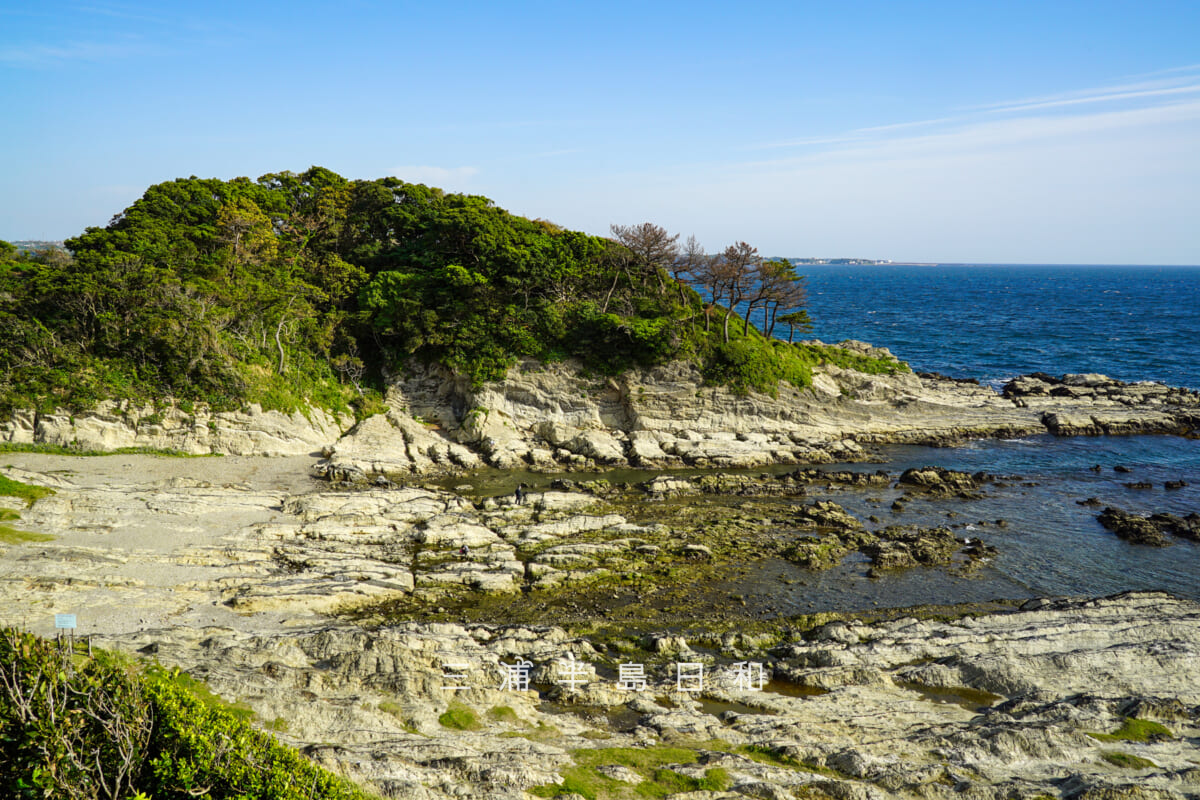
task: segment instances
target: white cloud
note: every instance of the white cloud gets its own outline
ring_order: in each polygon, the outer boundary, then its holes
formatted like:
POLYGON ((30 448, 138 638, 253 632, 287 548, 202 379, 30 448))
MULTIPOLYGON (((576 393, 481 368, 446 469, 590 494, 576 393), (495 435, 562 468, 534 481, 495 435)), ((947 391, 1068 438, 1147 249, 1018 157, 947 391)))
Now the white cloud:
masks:
POLYGON ((441 188, 458 189, 470 184, 473 177, 479 173, 478 168, 471 166, 450 167, 452 168, 427 165, 418 166, 399 166, 388 170, 389 174, 409 183, 418 183, 441 188))

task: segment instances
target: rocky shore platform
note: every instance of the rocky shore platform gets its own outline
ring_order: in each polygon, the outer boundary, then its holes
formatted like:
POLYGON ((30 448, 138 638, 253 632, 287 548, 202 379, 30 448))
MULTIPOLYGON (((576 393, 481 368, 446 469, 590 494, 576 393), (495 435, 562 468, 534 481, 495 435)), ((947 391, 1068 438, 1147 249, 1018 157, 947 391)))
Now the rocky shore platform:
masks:
MULTIPOLYGON (((935 375, 867 375, 831 366, 818 368, 811 388, 742 396, 706 385, 691 365, 673 364, 612 378, 589 375, 570 365, 523 363, 502 383, 473 387, 435 369, 417 369, 390 387, 387 412, 358 422, 329 415, 104 405, 88 415, 17 413, 0 426, 2 440, 107 450, 149 446, 223 458, 186 458, 125 454, 86 458, 31 452, 3 453, 0 476, 51 492, 0 498, 0 621, 50 637, 56 612, 76 615, 76 636, 189 672, 282 740, 385 797, 403 798, 655 797, 1071 799, 1200 798, 1200 603, 1160 593, 796 616, 765 605, 753 609, 730 588, 753 562, 769 558, 810 575, 853 557, 878 576, 909 569, 942 570, 967 577, 997 551, 966 532, 1003 521, 911 524, 914 509, 990 496, 1007 479, 927 467, 892 473, 817 468, 822 462, 870 460, 873 446, 891 443, 950 445, 980 437, 1151 433, 1195 436, 1200 426, 1200 393, 1091 375, 1021 376, 1001 391, 935 375), (480 492, 490 466, 511 475, 551 472, 520 491, 480 492), (839 505, 840 490, 868 495, 867 512, 839 505), (634 480, 581 472, 641 469, 634 480)), ((1100 521, 1129 542, 1158 545, 1195 537, 1195 515, 1130 514, 1106 507, 1100 521)), ((848 343, 875 358, 886 351, 848 343)))
POLYGON ((835 503, 806 498, 815 487, 840 486, 952 498, 987 491, 992 477, 928 468, 897 475, 800 469, 771 475, 663 475, 631 488, 563 479, 526 497, 475 497, 432 486, 342 489, 308 477, 309 458, 167 458, 131 454, 85 458, 7 452, 4 476, 55 491, 33 503, 0 498, 20 519, 11 523, 55 538, 0 542, 0 622, 52 636, 55 613, 76 613, 79 637, 186 671, 284 741, 387 798, 497 797, 870 798, 1187 798, 1200 796, 1200 604, 1160 593, 841 615, 745 617, 735 604, 698 604, 704 587, 765 547, 767 522, 799 531, 795 546, 815 537, 869 554, 885 570, 932 558, 947 569, 970 568, 970 545, 947 530, 910 534, 856 519, 835 503))

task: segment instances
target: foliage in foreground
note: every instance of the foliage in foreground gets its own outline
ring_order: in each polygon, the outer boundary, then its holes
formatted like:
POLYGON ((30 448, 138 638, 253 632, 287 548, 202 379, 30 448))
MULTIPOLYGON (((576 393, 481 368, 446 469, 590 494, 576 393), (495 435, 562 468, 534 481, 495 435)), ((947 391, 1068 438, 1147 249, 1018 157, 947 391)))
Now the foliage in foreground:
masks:
POLYGON ((355 182, 315 166, 302 174, 287 172, 230 180, 188 178, 157 184, 103 228, 89 228, 60 249, 23 253, 0 241, 0 413, 19 407, 81 409, 105 399, 205 401, 220 411, 257 401, 266 409, 292 410, 309 405, 362 412, 377 404, 383 375, 400 371, 413 359, 442 364, 477 383, 501 378, 518 358, 578 358, 591 370, 607 374, 675 359, 691 359, 705 367, 709 379, 745 390, 773 387, 779 379, 805 386, 812 365, 831 357, 789 342, 795 331, 807 329, 802 278, 785 261, 764 261, 744 242, 708 257, 693 242, 683 251, 657 226, 614 227, 615 239, 602 238, 510 214, 485 197, 456 194, 391 178, 355 182), (787 344, 769 336, 779 323, 790 330, 787 344), (748 320, 760 315, 765 337, 748 320))
POLYGON ((122 799, 144 794, 160 800, 182 800, 198 797, 250 800, 366 800, 368 796, 346 781, 318 767, 216 703, 204 701, 164 670, 141 671, 109 653, 88 657, 32 635, 8 628, 0 629, 0 763, 7 765, 9 797, 54 800, 122 799))

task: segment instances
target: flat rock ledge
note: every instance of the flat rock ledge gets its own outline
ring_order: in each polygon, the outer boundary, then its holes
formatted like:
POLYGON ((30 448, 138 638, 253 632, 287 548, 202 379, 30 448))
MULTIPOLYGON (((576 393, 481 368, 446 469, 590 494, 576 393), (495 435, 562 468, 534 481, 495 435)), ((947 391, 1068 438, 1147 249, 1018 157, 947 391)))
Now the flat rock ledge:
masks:
POLYGON ((96 640, 98 644, 150 656, 207 681, 219 694, 246 703, 276 736, 388 798, 529 798, 528 790, 562 783, 564 770, 584 764, 630 791, 654 775, 614 748, 627 748, 695 780, 718 767, 726 772, 725 791, 671 795, 682 798, 1039 798, 1196 798, 1200 787, 1200 606, 1160 593, 1139 593, 1086 601, 1032 600, 1017 611, 943 622, 906 618, 878 624, 835 622, 802 634, 784 628, 757 634, 715 634, 689 639, 670 635, 602 644, 552 628, 412 623, 370 630, 331 624, 256 635, 225 628, 167 628, 96 640), (1139 742, 1110 736, 1132 718, 1156 722, 1166 731, 1139 742), (646 690, 622 691, 616 676, 618 662, 642 664, 646 690), (507 664, 530 663, 530 690, 503 688, 507 664), (677 672, 681 661, 704 669, 701 691, 680 691, 677 672), (762 664, 765 690, 758 691, 740 664, 762 664))
POLYGON ((1015 437, 1039 434, 1084 435, 1149 433, 1192 435, 1200 428, 1200 393, 1146 382, 1126 383, 1099 375, 1025 376, 1009 383, 1000 394, 980 385, 929 374, 868 375, 831 366, 817 369, 810 389, 781 384, 776 396, 738 393, 707 385, 696 366, 681 362, 632 371, 615 378, 591 376, 571 362, 547 364, 526 360, 511 369, 505 381, 475 387, 440 368, 415 365, 388 389, 389 412, 363 421, 327 449, 315 472, 334 481, 358 481, 467 471, 483 466, 553 471, 615 466, 732 468, 784 463, 824 463, 867 459, 866 446, 891 443, 948 445, 980 437, 1015 437))

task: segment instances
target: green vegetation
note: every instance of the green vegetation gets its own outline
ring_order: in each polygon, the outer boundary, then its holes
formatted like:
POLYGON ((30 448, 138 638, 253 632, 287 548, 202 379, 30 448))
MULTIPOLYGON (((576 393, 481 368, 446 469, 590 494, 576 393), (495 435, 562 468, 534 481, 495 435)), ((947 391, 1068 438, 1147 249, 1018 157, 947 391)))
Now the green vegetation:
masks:
POLYGON ((758 762, 831 777, 844 777, 836 770, 820 765, 800 760, 775 748, 761 745, 744 745, 736 748, 736 752, 758 762))
POLYGON ((497 706, 488 710, 487 715, 488 719, 495 722, 512 725, 520 724, 521 720, 513 709, 507 706, 497 706))
POLYGON ((27 506, 31 506, 39 499, 54 494, 53 490, 49 488, 22 483, 0 475, 0 496, 8 496, 18 498, 26 501, 27 506))
POLYGON ((680 792, 701 791, 722 791, 730 786, 731 780, 725 769, 715 768, 706 770, 702 778, 692 777, 671 769, 667 765, 693 764, 699 758, 694 750, 677 747, 658 746, 643 748, 606 748, 577 750, 572 754, 576 764, 561 771, 563 782, 533 787, 527 791, 538 797, 549 798, 575 793, 591 800, 618 800, 624 798, 659 798, 680 792), (600 772, 595 768, 614 765, 628 767, 643 779, 636 785, 614 779, 600 772))
POLYGON ((1117 751, 1107 751, 1101 754, 1102 759, 1108 763, 1123 769, 1136 769, 1157 768, 1156 764, 1150 760, 1129 754, 1117 751))
POLYGON ((789 344, 796 331, 807 329, 802 278, 787 261, 767 261, 741 241, 713 257, 650 224, 612 228, 612 239, 592 236, 510 214, 483 197, 458 194, 396 180, 352 181, 315 166, 302 174, 287 172, 230 180, 188 178, 155 185, 104 228, 89 228, 60 248, 23 252, 0 242, 0 413, 16 408, 84 408, 101 399, 149 400, 171 395, 184 407, 201 400, 220 410, 257 402, 267 409, 291 410, 311 405, 363 414, 379 408, 381 375, 416 360, 443 364, 477 383, 502 377, 517 358, 580 358, 594 373, 609 374, 682 357, 703 365, 710 380, 745 390, 773 391, 778 380, 806 386, 813 365, 826 361, 879 372, 906 368, 834 349, 789 344), (789 328, 789 343, 772 338, 777 326, 789 328), (765 336, 750 323, 759 319, 765 336))
POLYGON ((229 703, 211 690, 206 683, 194 679, 189 673, 176 669, 165 669, 156 665, 147 668, 146 675, 156 683, 169 684, 193 697, 207 708, 222 711, 244 722, 251 722, 255 716, 251 708, 244 702, 229 703))
POLYGON ((1117 730, 1108 734, 1088 732, 1088 736, 1103 742, 1129 741, 1134 742, 1146 742, 1161 739, 1170 739, 1174 737, 1171 731, 1161 724, 1151 721, 1128 717, 1123 720, 1121 727, 1117 730))
POLYGON ((52 541, 55 537, 49 534, 43 534, 25 531, 13 528, 7 525, 0 524, 0 543, 5 544, 19 544, 33 542, 41 542, 52 541))
POLYGON ((453 704, 437 719, 442 726, 455 730, 472 731, 481 729, 482 725, 474 711, 465 705, 453 704))
POLYGON ((196 797, 265 800, 365 800, 368 796, 349 783, 318 767, 209 698, 197 697, 195 683, 176 672, 140 669, 125 658, 103 653, 91 657, 7 627, 0 631, 0 763, 6 764, 6 795, 18 798, 133 798, 141 794, 161 800, 183 800, 196 797))

